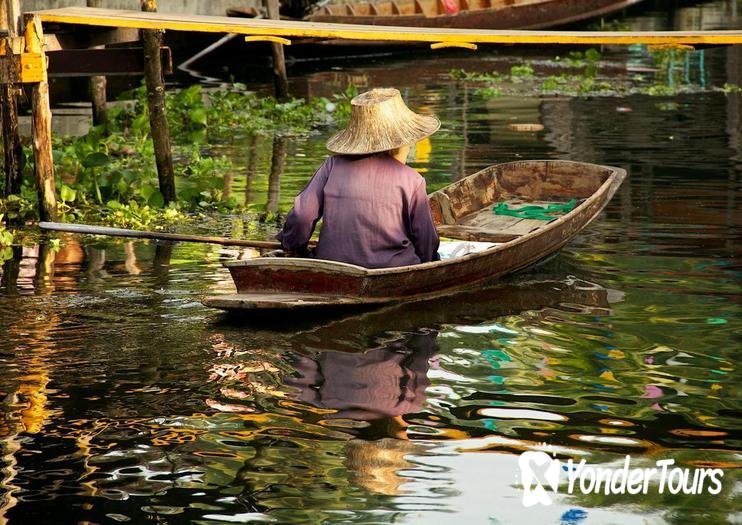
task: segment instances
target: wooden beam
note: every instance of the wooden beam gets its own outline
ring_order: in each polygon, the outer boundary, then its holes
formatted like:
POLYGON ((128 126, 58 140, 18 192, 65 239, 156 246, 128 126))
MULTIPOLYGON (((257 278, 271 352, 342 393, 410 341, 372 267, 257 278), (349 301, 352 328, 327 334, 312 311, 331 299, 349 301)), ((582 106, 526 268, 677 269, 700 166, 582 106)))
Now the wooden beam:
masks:
MULTIPOLYGON (((52 134, 51 123, 52 115, 50 107, 49 86, 45 74, 43 80, 37 83, 31 84, 32 98, 32 123, 34 162, 34 167, 39 197, 39 213, 41 220, 52 221, 56 220, 57 214, 57 205, 55 189, 54 168, 52 149, 52 134)), ((41 20, 36 15, 26 15, 24 19, 25 25, 25 53, 38 53, 44 56, 43 43, 43 36, 41 20)))
MULTIPOLYGON (((95 75, 116 76, 143 75, 145 67, 143 48, 113 48, 111 49, 69 49, 47 53, 48 61, 48 74, 49 78, 64 77, 87 77, 95 75)), ((160 48, 161 67, 164 74, 171 74, 173 70, 171 49, 167 47, 160 48)))
MULTIPOLYGON (((56 33, 45 33, 46 51, 56 51, 66 49, 81 49, 99 46, 104 46, 124 44, 134 44, 140 42, 140 30, 135 28, 98 28, 91 26, 77 26, 74 32, 56 33)), ((47 27, 56 25, 56 28, 63 27, 57 24, 47 24, 47 27)))
MULTIPOLYGON (((144 49, 145 72, 144 71, 150 120, 150 132, 153 142, 160 190, 166 202, 173 202, 176 198, 176 193, 173 164, 165 102, 165 87, 160 55, 164 31, 156 29, 143 29, 142 34, 144 49)), ((141 0, 142 9, 149 13, 157 10, 156 0, 141 0)))
POLYGON ((224 17, 154 13, 141 13, 134 11, 82 8, 63 8, 37 12, 43 21, 69 24, 108 27, 132 27, 144 29, 224 33, 234 33, 246 35, 271 35, 288 37, 331 38, 372 41, 439 42, 462 42, 500 44, 571 44, 588 45, 611 44, 622 45, 676 43, 690 45, 725 45, 742 44, 742 30, 614 32, 518 30, 487 30, 378 26, 319 23, 283 20, 244 19, 224 17))

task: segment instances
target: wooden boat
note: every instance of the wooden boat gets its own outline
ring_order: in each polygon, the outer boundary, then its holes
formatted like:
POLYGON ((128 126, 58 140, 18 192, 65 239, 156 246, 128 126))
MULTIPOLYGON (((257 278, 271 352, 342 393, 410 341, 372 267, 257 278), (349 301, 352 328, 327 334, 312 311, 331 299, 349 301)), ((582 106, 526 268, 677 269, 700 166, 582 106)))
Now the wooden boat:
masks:
POLYGON ((371 269, 339 262, 306 258, 264 257, 226 263, 236 285, 238 293, 204 298, 205 305, 226 310, 300 309, 378 305, 440 296, 459 289, 465 289, 528 267, 554 254, 592 221, 604 208, 627 175, 624 169, 562 160, 541 160, 516 162, 494 165, 430 194, 429 200, 434 220, 442 237, 499 243, 483 251, 451 259, 395 268, 371 269), (576 205, 571 211, 553 220, 529 219, 494 213, 493 207, 501 203, 519 207, 528 204, 545 206, 576 199, 576 205))
MULTIPOLYGON (((487 29, 536 29, 560 26, 612 13, 638 3, 643 0, 373 0, 367 2, 347 1, 327 4, 304 17, 306 21, 317 22, 416 27, 487 29)), ((253 8, 234 7, 227 10, 229 16, 255 17, 257 13, 253 8)))

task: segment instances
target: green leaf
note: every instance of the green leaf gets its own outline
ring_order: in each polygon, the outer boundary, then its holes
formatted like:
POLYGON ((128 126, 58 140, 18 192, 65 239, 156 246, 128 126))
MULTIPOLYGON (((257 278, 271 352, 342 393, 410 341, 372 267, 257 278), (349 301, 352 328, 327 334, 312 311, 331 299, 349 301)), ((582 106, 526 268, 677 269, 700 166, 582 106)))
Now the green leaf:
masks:
POLYGON ((160 208, 164 206, 165 201, 164 197, 160 191, 156 190, 148 199, 148 204, 153 207, 160 208))
POLYGON ((63 202, 72 202, 75 200, 77 191, 65 184, 63 184, 60 191, 60 197, 63 202))
POLYGON ((202 126, 207 126, 207 114, 205 108, 197 108, 190 111, 189 116, 191 121, 202 126))
POLYGON ((123 178, 122 178, 117 181, 116 185, 116 189, 118 193, 122 195, 126 194, 129 188, 129 186, 123 178))
POLYGON ((99 167, 104 166, 109 163, 110 159, 107 155, 101 152, 93 152, 86 156, 85 160, 83 162, 83 166, 87 168, 99 167))
POLYGON ((148 201, 155 191, 157 191, 155 187, 149 184, 143 184, 139 190, 139 194, 143 199, 148 201))
POLYGON ((110 200, 106 203, 106 207, 112 210, 118 210, 122 208, 123 206, 120 201, 114 200, 110 200))

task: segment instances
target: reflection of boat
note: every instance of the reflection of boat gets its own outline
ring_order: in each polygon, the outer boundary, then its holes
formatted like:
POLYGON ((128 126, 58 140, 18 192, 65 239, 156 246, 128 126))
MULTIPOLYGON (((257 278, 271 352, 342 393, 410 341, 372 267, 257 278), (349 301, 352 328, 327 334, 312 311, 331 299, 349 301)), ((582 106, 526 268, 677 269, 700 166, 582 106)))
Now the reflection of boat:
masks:
MULTIPOLYGON (((301 351, 312 350, 365 351, 382 343, 383 338, 422 329, 438 329, 445 324, 476 324, 503 316, 514 315, 527 311, 542 311, 553 309, 584 312, 603 317, 611 314, 611 291, 595 284, 570 278, 560 282, 549 275, 531 274, 528 280, 496 284, 476 290, 470 290, 425 301, 424 307, 415 302, 399 303, 366 312, 350 315, 291 333, 291 347, 301 351)), ((276 333, 264 332, 266 339, 276 340, 276 333)))
MULTIPOLYGON (((559 26, 609 14, 640 2, 642 0, 378 0, 367 2, 348 1, 326 4, 303 18, 312 22, 418 27, 487 29, 533 29, 559 26)), ((254 8, 233 7, 226 11, 229 16, 255 17, 257 13, 254 8)))
POLYGON ((452 259, 396 268, 370 269, 338 262, 305 258, 264 257, 227 263, 238 290, 237 294, 210 297, 203 300, 207 306, 230 310, 258 310, 338 307, 392 303, 441 295, 525 268, 555 253, 600 213, 625 178, 623 169, 568 161, 523 161, 492 166, 429 195, 434 219, 442 235, 461 239, 498 243, 486 250, 452 259), (578 201, 577 207, 555 220, 516 217, 494 213, 492 206, 497 203, 520 206, 525 203, 544 206, 572 199, 578 201))

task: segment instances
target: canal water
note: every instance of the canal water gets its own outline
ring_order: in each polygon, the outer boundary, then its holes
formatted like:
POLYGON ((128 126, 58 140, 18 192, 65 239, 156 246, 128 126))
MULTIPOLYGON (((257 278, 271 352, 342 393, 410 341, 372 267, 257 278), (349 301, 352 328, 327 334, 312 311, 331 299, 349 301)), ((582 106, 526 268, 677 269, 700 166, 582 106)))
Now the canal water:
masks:
MULTIPOLYGON (((212 246, 67 238, 59 250, 48 244, 20 248, 3 265, 0 295, 0 523, 392 523, 439 524, 738 523, 740 519, 740 331, 739 201, 742 170, 742 95, 715 89, 727 83, 742 84, 742 53, 739 47, 704 50, 685 66, 693 88, 672 98, 645 95, 577 97, 520 94, 489 98, 448 76, 449 69, 490 70, 518 63, 521 50, 499 50, 479 54, 368 59, 333 67, 314 65, 292 88, 308 94, 330 94, 348 86, 394 85, 402 90, 411 106, 439 114, 443 130, 415 149, 411 161, 434 189, 493 163, 532 158, 570 159, 624 167, 630 175, 604 213, 549 263, 502 281, 439 300, 320 320, 303 319, 292 313, 272 324, 233 320, 200 305, 200 296, 234 290, 222 262, 248 253, 212 246), (648 468, 665 459, 688 470, 722 468, 719 494, 709 493, 710 482, 694 495, 659 489, 656 476, 644 494, 567 493, 566 470, 551 504, 524 508, 522 483, 539 468, 536 460, 519 464, 521 453, 540 449, 560 460, 607 468, 648 468), (517 133, 511 123, 543 123, 541 133, 517 133)), ((227 175, 229 192, 243 197, 255 215, 284 214, 323 157, 328 130, 308 138, 272 141, 237 135, 213 151, 230 156, 238 169, 227 175), (285 160, 271 177, 273 150, 285 152, 285 160)), ((616 82, 652 66, 645 49, 604 49, 604 58, 616 82)), ((740 24, 736 2, 713 2, 677 11, 674 18, 740 24)), ((270 237, 276 229, 270 224, 252 232, 246 217, 224 216, 202 221, 190 230, 270 237)), ((667 25, 657 13, 627 19, 637 26, 667 25)), ((526 51, 532 60, 554 58, 554 50, 526 51)))

